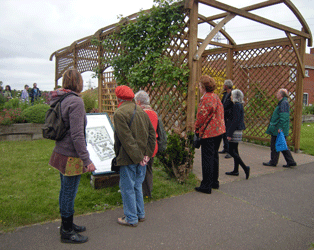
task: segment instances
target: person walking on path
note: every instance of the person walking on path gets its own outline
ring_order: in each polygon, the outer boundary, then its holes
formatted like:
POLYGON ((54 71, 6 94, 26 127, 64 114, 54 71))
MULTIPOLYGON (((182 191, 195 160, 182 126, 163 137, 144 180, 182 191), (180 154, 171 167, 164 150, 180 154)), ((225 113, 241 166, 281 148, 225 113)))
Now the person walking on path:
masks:
MULTIPOLYGON (((276 167, 278 163, 280 152, 277 152, 275 146, 278 133, 282 130, 286 138, 289 134, 290 107, 288 101, 288 91, 285 89, 279 89, 276 93, 276 97, 279 101, 277 106, 274 111, 270 121, 270 123, 266 131, 267 134, 271 135, 271 158, 269 162, 263 162, 263 166, 271 166, 276 167)), ((281 151, 287 163, 286 165, 283 165, 283 167, 289 167, 297 165, 291 154, 290 150, 281 151)))
MULTIPOLYGON (((224 85, 223 87, 225 91, 224 91, 222 99, 222 103, 224 108, 224 117, 225 123, 226 125, 231 116, 233 111, 233 103, 231 100, 231 92, 233 87, 233 83, 231 80, 227 79, 226 81, 225 79, 224 85)), ((225 157, 227 159, 232 157, 229 153, 229 144, 226 133, 222 136, 223 140, 223 150, 218 153, 222 153, 221 154, 227 153, 225 157)))
POLYGON ((113 116, 115 130, 114 137, 115 141, 114 146, 116 157, 116 165, 120 167, 120 180, 119 184, 123 203, 124 216, 119 218, 117 222, 122 225, 136 227, 139 222, 143 222, 145 218, 144 202, 142 190, 142 184, 145 178, 146 170, 146 166, 148 162, 153 155, 156 143, 156 137, 155 130, 148 116, 142 108, 133 101, 134 95, 132 89, 127 86, 122 85, 115 88, 115 93, 118 99, 118 107, 114 113, 114 118, 113 116))
POLYGON ((28 91, 29 87, 30 86, 26 85, 25 84, 24 89, 22 92, 21 97, 23 103, 28 103, 29 101, 29 96, 28 91))
POLYGON ((216 84, 214 79, 206 75, 200 77, 199 87, 201 98, 198 108, 195 125, 195 131, 201 138, 202 177, 201 185, 195 188, 196 191, 208 194, 210 194, 212 188, 217 189, 219 188, 219 183, 218 179, 219 175, 219 159, 218 152, 222 137, 222 135, 226 132, 225 127, 223 106, 218 96, 214 92, 216 84))
POLYGON ((245 165, 241 158, 239 154, 238 147, 240 141, 242 141, 242 132, 245 128, 244 119, 243 96, 244 98, 243 92, 238 89, 235 90, 232 90, 231 95, 231 99, 234 104, 233 107, 233 111, 228 120, 226 127, 227 133, 226 131, 227 138, 229 142, 229 151, 230 155, 234 158, 234 170, 230 172, 226 172, 226 175, 239 176, 239 164, 243 169, 248 180, 250 173, 250 167, 245 165))
POLYGON ((141 90, 135 94, 135 101, 147 114, 155 130, 156 134, 156 141, 154 153, 147 164, 146 169, 146 173, 144 181, 142 185, 143 192, 143 196, 151 198, 152 197, 153 181, 153 169, 152 169, 154 161, 154 156, 157 154, 158 150, 157 138, 158 136, 157 132, 158 122, 158 116, 156 112, 151 108, 149 95, 145 91, 141 90))
POLYGON ((41 97, 41 92, 37 86, 37 83, 35 83, 34 82, 33 87, 30 92, 29 95, 31 98, 31 103, 34 104, 34 101, 38 99, 38 97, 41 97))
POLYGON ((86 230, 86 226, 78 226, 73 223, 74 207, 74 203, 80 181, 81 175, 86 172, 91 172, 97 170, 90 158, 86 147, 85 132, 87 121, 83 99, 76 95, 82 91, 83 87, 83 80, 81 74, 75 69, 69 69, 63 75, 63 79, 62 88, 55 91, 50 92, 51 104, 59 100, 64 94, 73 93, 66 97, 62 102, 61 108, 62 118, 65 124, 65 126, 69 128, 64 138, 60 141, 56 141, 54 149, 50 159, 49 164, 60 172, 61 187, 59 195, 59 203, 62 222, 60 229, 61 238, 61 242, 66 243, 85 243, 89 238, 78 233, 86 230))

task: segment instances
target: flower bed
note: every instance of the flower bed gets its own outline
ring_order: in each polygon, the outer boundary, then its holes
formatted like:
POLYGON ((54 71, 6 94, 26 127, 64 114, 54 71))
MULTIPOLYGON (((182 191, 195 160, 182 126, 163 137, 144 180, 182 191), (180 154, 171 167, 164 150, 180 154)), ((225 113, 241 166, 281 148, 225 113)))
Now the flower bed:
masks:
POLYGON ((4 125, 0 125, 0 141, 15 141, 32 140, 43 139, 42 134, 42 128, 43 124, 25 123, 18 123, 20 124, 4 125))

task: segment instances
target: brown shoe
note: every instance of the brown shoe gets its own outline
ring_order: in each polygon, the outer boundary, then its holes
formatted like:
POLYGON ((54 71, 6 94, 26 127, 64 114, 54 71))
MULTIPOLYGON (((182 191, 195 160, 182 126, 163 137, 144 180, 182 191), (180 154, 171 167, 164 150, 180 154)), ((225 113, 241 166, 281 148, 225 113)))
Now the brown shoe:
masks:
POLYGON ((126 217, 125 216, 123 217, 118 218, 117 223, 118 221, 118 224, 132 227, 136 227, 138 224, 139 223, 133 224, 129 223, 126 221, 126 217))

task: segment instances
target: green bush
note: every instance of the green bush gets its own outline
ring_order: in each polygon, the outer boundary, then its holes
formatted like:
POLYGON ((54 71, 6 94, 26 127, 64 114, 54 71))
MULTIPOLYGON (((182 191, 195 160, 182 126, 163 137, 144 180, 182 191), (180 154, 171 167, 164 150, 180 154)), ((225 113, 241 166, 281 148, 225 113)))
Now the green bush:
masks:
POLYGON ((176 178, 179 183, 184 183, 187 179, 189 175, 193 168, 193 162, 194 158, 195 150, 192 143, 194 134, 190 132, 186 135, 179 134, 178 132, 173 131, 168 135, 167 142, 167 150, 157 155, 158 159, 163 165, 166 171, 171 178, 176 178))
POLYGON ((24 116, 25 116, 26 120, 26 122, 31 123, 39 123, 43 124, 45 121, 45 116, 47 111, 50 107, 49 105, 45 104, 40 104, 32 106, 31 106, 22 111, 24 116))
POLYGON ((82 96, 84 103, 86 113, 90 113, 94 108, 97 108, 97 100, 94 93, 90 91, 85 93, 82 96))
POLYGON ((314 114, 314 106, 303 106, 302 114, 304 115, 309 114, 314 114))
POLYGON ((18 98, 15 98, 11 99, 7 102, 5 102, 3 108, 6 109, 14 109, 19 108, 20 100, 18 98))

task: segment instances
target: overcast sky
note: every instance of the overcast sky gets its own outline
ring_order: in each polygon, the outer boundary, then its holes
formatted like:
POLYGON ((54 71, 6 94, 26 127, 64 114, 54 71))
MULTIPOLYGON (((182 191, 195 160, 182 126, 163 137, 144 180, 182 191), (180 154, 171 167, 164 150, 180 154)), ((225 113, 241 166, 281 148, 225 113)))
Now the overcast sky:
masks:
MULTIPOLYGON (((153 6, 153 0, 125 0, 107 1, 91 0, 87 1, 75 0, 0 0, 0 80, 5 85, 10 85, 12 89, 22 89, 26 83, 31 86, 35 81, 41 90, 52 90, 54 86, 55 61, 49 61, 50 55, 55 51, 70 45, 76 40, 93 34, 99 29, 117 22, 117 15, 128 16, 142 9, 148 9, 153 6)), ((225 26, 226 30, 238 44, 285 37, 285 33, 276 30, 242 18, 236 17, 225 26)), ((280 4, 267 9, 252 12, 282 24, 300 30, 301 26, 295 17, 284 5, 280 4)), ((314 32, 314 5, 313 0, 292 0, 309 25, 312 32, 314 32)), ((256 0, 221 0, 221 2, 240 8, 261 2, 256 0)), ((222 12, 200 4, 200 13, 207 16, 222 12)), ((202 25, 199 31, 199 37, 205 38, 209 31, 209 25, 202 25)), ((97 81, 91 77, 91 72, 83 74, 85 85, 90 79, 95 87, 97 81)))

